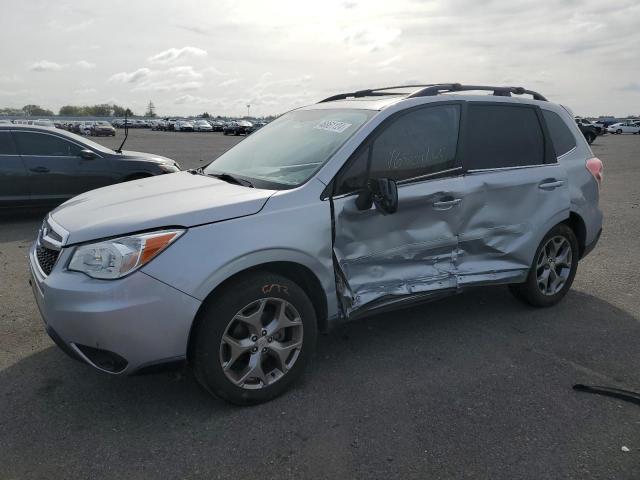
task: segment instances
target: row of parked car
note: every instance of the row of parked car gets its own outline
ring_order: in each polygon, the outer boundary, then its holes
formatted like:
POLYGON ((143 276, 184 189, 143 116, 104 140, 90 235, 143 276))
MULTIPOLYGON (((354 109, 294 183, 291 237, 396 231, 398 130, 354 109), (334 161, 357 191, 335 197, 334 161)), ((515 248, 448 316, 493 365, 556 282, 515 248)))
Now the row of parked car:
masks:
POLYGON ((226 120, 198 118, 196 119, 171 118, 149 120, 133 119, 115 119, 111 124, 117 128, 149 128, 155 131, 205 132, 222 132, 226 135, 247 135, 267 124, 265 122, 259 121, 254 123, 244 120, 226 120))
POLYGON ((588 142, 590 145, 599 135, 603 135, 607 133, 620 134, 628 133, 635 134, 640 134, 640 120, 632 119, 621 122, 609 121, 591 121, 587 119, 576 116, 575 121, 588 142))

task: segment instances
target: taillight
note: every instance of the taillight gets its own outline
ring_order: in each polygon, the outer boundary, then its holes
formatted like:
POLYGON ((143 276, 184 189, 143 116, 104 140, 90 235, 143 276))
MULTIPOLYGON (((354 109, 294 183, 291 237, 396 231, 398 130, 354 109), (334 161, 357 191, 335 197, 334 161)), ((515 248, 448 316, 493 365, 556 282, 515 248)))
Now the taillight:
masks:
POLYGON ((586 167, 589 171, 594 177, 600 186, 603 179, 603 164, 601 160, 597 157, 593 157, 586 161, 586 167))

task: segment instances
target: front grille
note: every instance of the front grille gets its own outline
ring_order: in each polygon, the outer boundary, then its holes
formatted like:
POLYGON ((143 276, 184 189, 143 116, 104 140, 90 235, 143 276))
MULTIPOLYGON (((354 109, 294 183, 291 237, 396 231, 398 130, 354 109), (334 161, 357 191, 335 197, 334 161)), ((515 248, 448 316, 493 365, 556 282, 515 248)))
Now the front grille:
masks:
POLYGON ((47 248, 39 244, 36 248, 36 255, 39 265, 41 269, 46 275, 50 274, 60 253, 59 251, 47 248))

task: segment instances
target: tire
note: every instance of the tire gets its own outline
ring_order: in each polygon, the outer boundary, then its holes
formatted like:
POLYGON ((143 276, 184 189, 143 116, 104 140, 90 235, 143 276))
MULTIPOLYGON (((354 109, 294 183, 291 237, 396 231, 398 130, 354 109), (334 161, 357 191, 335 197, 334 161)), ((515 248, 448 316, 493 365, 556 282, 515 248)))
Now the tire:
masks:
POLYGON ((622 130, 621 129, 617 129, 619 130, 616 130, 616 134, 622 134, 622 130))
POLYGON ((199 313, 192 340, 191 358, 195 375, 203 387, 216 396, 236 405, 251 405, 266 402, 285 392, 303 373, 314 353, 317 337, 317 322, 314 307, 305 292, 295 283, 285 277, 267 272, 254 272, 241 277, 210 296, 199 313), (287 313, 284 319, 286 326, 279 331, 275 313, 283 304, 287 313), (236 344, 239 353, 234 354, 230 342, 225 342, 223 338, 242 342, 236 344), (277 355, 275 346, 286 346, 277 355), (300 346, 290 351, 292 345, 300 346), (261 310, 262 316, 254 317, 261 310))
POLYGON ((550 230, 543 239, 537 249, 525 283, 509 285, 509 289, 516 298, 534 307, 548 307, 556 304, 563 298, 571 287, 576 274, 579 257, 579 249, 576 237, 572 229, 564 224, 559 224, 550 230), (570 248, 569 267, 562 268, 562 264, 557 259, 564 257, 563 253, 565 245, 570 248), (539 276, 548 271, 552 271, 554 276, 547 274, 546 279, 547 283, 546 294, 543 290, 544 286, 539 280, 539 276), (554 246, 562 245, 556 253, 548 254, 548 250, 542 251, 553 240, 554 246), (558 282, 555 288, 550 283, 564 276, 563 283, 558 282), (550 264, 545 259, 551 260, 550 264), (566 243, 560 244, 560 240, 566 243))

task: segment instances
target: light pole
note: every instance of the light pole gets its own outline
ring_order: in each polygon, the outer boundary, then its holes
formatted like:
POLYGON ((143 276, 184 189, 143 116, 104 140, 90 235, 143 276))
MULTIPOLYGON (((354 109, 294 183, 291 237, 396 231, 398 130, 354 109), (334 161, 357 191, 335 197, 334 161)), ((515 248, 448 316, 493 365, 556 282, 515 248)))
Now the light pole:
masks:
POLYGON ((250 104, 248 104, 246 105, 247 109, 247 117, 251 116, 250 115, 250 104))

